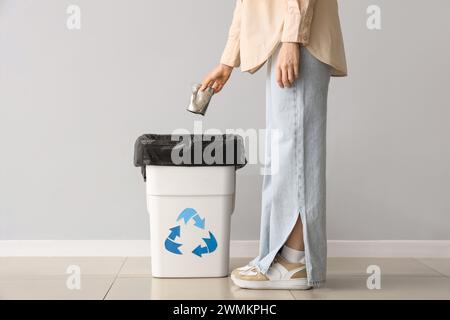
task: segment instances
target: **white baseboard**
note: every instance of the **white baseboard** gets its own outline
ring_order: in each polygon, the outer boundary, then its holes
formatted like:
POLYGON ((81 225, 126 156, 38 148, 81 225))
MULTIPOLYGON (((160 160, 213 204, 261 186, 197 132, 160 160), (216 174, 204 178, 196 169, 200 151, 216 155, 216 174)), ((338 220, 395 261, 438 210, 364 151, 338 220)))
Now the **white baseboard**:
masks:
POLYGON ((335 240, 328 242, 328 256, 333 257, 376 257, 429 258, 450 258, 450 240, 377 240, 361 241, 335 240))
MULTIPOLYGON (((96 256, 102 257, 113 256, 126 256, 131 257, 150 256, 150 243, 146 240, 2 240, 0 244, 0 257, 27 257, 31 256, 40 257, 96 256)), ((433 240, 385 240, 363 241, 329 240, 328 245, 328 257, 402 257, 425 258, 450 258, 450 240, 437 241, 433 240)), ((255 257, 258 253, 258 240, 236 240, 231 242, 229 254, 233 257, 255 257)))

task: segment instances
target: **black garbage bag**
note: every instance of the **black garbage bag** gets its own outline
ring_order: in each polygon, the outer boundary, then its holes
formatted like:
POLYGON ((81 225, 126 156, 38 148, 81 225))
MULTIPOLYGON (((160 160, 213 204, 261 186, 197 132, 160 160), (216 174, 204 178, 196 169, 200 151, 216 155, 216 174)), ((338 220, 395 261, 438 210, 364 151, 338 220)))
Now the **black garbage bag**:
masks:
POLYGON ((146 181, 145 167, 150 165, 155 166, 233 166, 237 169, 244 167, 247 163, 245 155, 245 150, 243 138, 238 135, 222 134, 224 135, 169 135, 145 134, 136 139, 134 154, 134 166, 141 167, 142 175, 146 181))

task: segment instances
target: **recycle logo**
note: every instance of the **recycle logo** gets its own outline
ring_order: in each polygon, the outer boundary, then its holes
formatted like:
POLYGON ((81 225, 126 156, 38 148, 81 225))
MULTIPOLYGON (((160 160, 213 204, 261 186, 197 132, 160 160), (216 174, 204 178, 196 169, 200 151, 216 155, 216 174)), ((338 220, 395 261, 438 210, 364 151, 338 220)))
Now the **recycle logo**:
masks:
MULTIPOLYGON (((170 252, 174 254, 183 255, 179 248, 183 244, 175 242, 176 238, 181 238, 181 227, 179 223, 178 225, 169 229, 170 233, 165 241, 165 249, 170 252)), ((193 226, 200 229, 205 230, 205 219, 200 216, 195 209, 189 208, 185 208, 179 215, 176 221, 184 220, 185 226, 192 219, 194 222, 193 226)), ((192 253, 198 256, 198 257, 202 257, 202 255, 211 253, 215 251, 217 247, 217 243, 216 239, 211 231, 208 231, 210 237, 206 238, 202 238, 205 245, 200 244, 192 250, 192 253)))

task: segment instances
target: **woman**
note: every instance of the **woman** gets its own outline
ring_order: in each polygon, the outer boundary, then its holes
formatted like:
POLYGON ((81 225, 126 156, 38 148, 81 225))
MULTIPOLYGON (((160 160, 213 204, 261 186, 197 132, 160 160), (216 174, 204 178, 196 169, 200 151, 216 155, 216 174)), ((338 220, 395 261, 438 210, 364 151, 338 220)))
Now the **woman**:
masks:
POLYGON ((260 251, 258 256, 247 265, 233 271, 231 277, 236 286, 253 289, 308 289, 322 285, 326 279, 326 260, 327 252, 325 216, 325 162, 327 97, 330 76, 345 76, 347 72, 343 43, 338 14, 337 0, 237 0, 228 40, 219 65, 205 77, 202 88, 213 87, 216 93, 220 92, 232 73, 233 68, 241 66, 242 71, 255 72, 268 60, 266 90, 266 165, 269 170, 273 164, 270 160, 277 155, 278 169, 264 176, 262 199, 262 211, 260 251), (273 143, 277 143, 278 155, 271 154, 273 143), (278 130, 277 140, 273 142, 270 133, 278 130))

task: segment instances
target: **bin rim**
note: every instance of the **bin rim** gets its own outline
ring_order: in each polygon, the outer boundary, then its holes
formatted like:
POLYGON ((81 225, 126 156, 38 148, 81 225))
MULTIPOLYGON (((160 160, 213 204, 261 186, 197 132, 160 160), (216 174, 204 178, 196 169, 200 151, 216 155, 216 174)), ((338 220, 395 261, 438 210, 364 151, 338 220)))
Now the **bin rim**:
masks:
POLYGON ((184 167, 227 166, 234 166, 236 170, 244 167, 247 163, 245 152, 244 140, 241 135, 227 134, 143 134, 135 141, 134 160, 134 165, 141 168, 142 174, 146 180, 145 169, 146 166, 179 166, 184 167), (182 162, 174 162, 173 156, 173 152, 182 154, 183 160, 189 160, 182 162), (210 158, 205 161, 204 153, 211 150, 210 158), (198 151, 201 146, 201 160, 197 159, 198 151))

